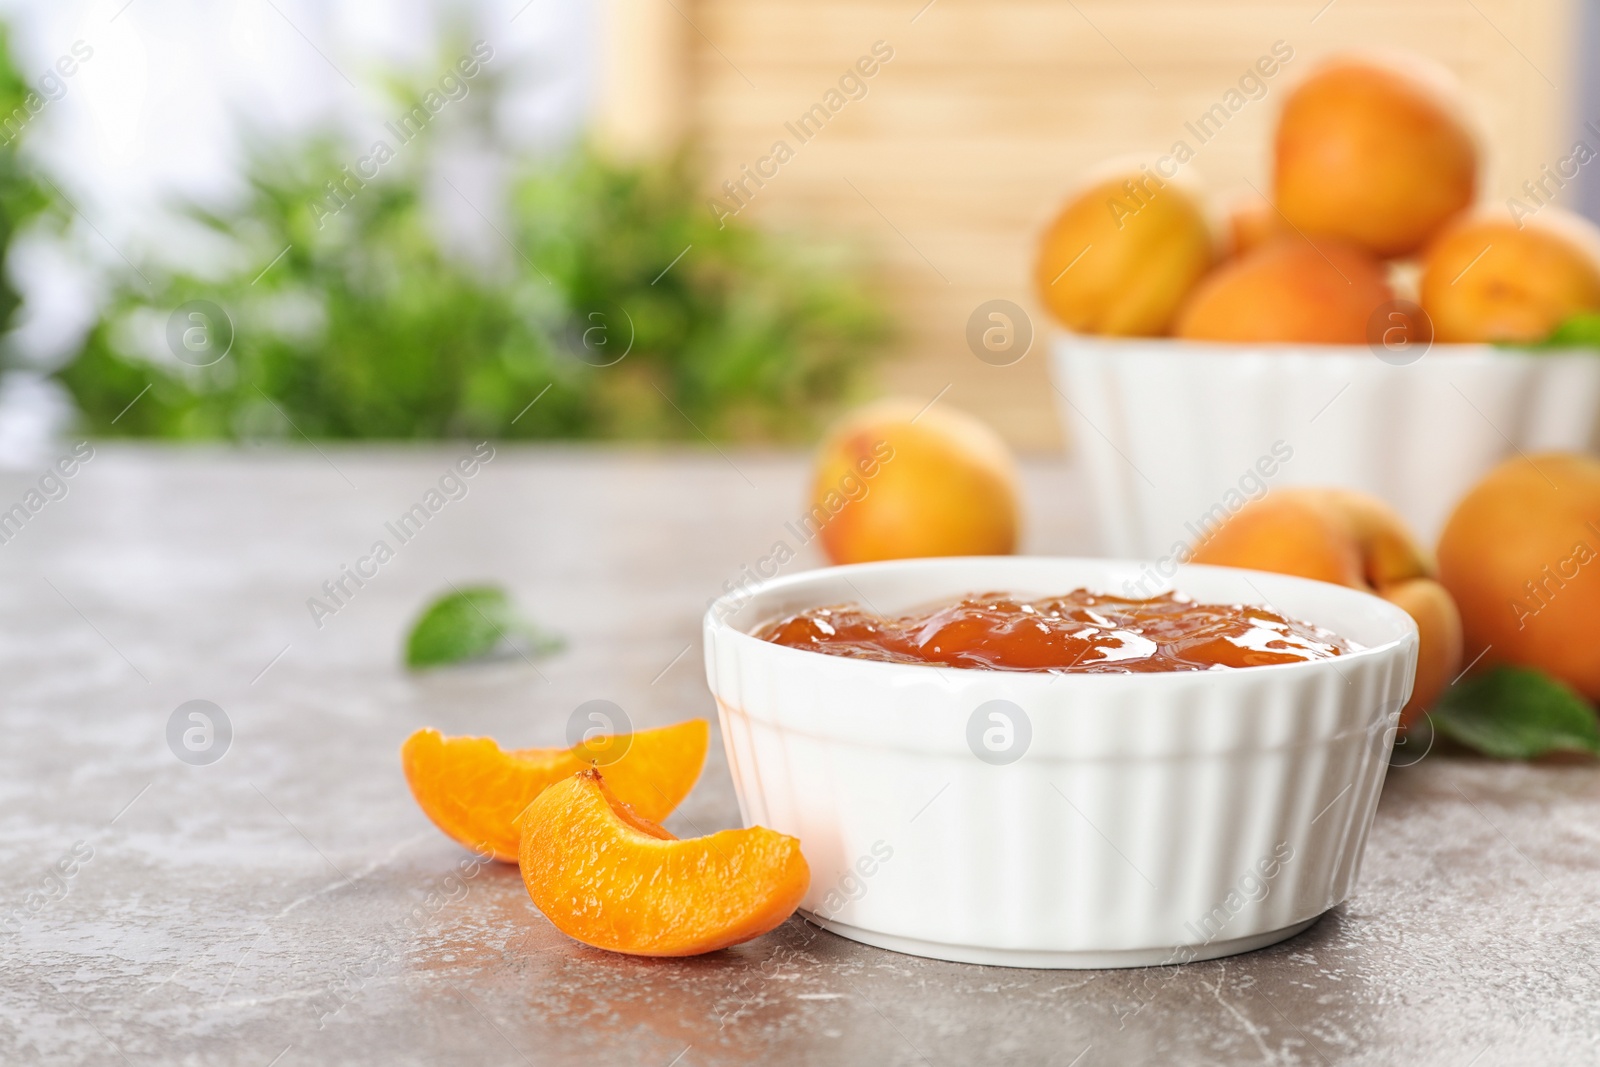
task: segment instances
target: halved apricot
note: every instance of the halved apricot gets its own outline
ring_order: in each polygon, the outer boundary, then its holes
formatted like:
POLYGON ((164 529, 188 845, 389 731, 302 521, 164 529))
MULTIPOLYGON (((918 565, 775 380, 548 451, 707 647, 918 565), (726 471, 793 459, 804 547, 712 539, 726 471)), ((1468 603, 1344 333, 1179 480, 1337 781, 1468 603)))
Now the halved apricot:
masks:
POLYGON ((491 737, 445 737, 431 727, 414 732, 401 746, 402 767, 414 796, 426 815, 445 833, 468 847, 489 852, 499 861, 517 862, 519 835, 514 819, 545 789, 621 749, 623 754, 606 765, 608 779, 619 796, 652 819, 663 819, 674 810, 697 782, 706 754, 710 728, 704 719, 695 719, 660 728, 593 739, 572 748, 503 750, 491 737))
POLYGON ((623 953, 648 956, 684 956, 705 953, 746 941, 777 927, 794 912, 808 888, 810 873, 797 839, 760 826, 680 840, 630 807, 608 788, 612 778, 590 768, 544 791, 521 816, 520 870, 533 903, 561 931, 584 944, 623 953))

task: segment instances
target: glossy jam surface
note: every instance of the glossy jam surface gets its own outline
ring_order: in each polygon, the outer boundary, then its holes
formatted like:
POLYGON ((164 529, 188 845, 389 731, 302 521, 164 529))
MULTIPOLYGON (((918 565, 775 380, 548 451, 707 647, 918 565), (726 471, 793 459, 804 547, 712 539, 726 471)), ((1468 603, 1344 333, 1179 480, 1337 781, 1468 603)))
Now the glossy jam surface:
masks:
POLYGON ((970 594, 960 599, 887 619, 853 604, 816 608, 766 624, 754 636, 774 643, 831 655, 906 664, 927 664, 991 670, 1115 673, 1211 670, 1303 662, 1340 656, 1359 647, 1325 630, 1260 607, 1195 603, 1172 593, 1149 599, 1129 599, 1077 590, 1064 595, 1026 600, 1007 593, 970 594))

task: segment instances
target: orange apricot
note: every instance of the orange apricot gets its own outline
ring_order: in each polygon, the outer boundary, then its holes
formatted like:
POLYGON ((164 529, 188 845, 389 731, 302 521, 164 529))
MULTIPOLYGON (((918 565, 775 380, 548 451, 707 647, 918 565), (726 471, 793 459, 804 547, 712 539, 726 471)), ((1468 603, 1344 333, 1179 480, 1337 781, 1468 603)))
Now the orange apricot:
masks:
POLYGON ((1265 245, 1289 232, 1286 224, 1273 204, 1252 193, 1248 198, 1241 197, 1228 206, 1224 226, 1226 258, 1237 258, 1265 245))
POLYGON ((561 932, 587 945, 623 953, 648 956, 684 956, 705 953, 749 940, 777 927, 795 911, 809 886, 810 874, 797 839, 762 827, 726 831, 682 841, 634 810, 610 791, 608 778, 592 768, 548 788, 521 815, 520 869, 532 902, 561 932))
POLYGON ((401 748, 402 767, 413 794, 422 810, 444 833, 468 847, 489 852, 498 860, 516 863, 520 836, 514 820, 545 788, 603 760, 611 786, 635 808, 652 819, 665 819, 691 790, 702 769, 709 741, 709 725, 701 718, 665 727, 599 738, 568 748, 503 750, 492 738, 464 736, 446 737, 431 727, 415 731, 401 748))
POLYGON ((1283 489, 1243 507, 1217 527, 1193 549, 1191 562, 1290 574, 1354 588, 1365 584, 1362 551, 1346 525, 1334 517, 1320 499, 1301 490, 1283 489))
POLYGON ((1588 221, 1547 207, 1537 216, 1517 222, 1493 216, 1462 219, 1448 227, 1426 250, 1420 282, 1420 303, 1432 320, 1436 339, 1443 342, 1532 342, 1544 340, 1569 316, 1600 309, 1600 232, 1588 221))
POLYGON ((1580 454, 1549 453, 1509 459, 1494 469, 1462 499, 1447 522, 1438 546, 1441 580, 1459 602, 1465 625, 1467 655, 1480 656, 1479 667, 1506 664, 1539 669, 1565 682, 1592 701, 1600 701, 1600 459, 1580 454))
POLYGON ((1434 567, 1397 514, 1380 500, 1352 490, 1321 488, 1285 488, 1250 503, 1222 523, 1194 548, 1190 562, 1253 569, 1316 579, 1375 593, 1411 614, 1419 629, 1419 659, 1411 697, 1401 714, 1401 725, 1409 725, 1435 701, 1461 668, 1463 642, 1461 615, 1449 591, 1434 578, 1434 567))
POLYGON ((1089 182, 1070 197, 1042 235, 1034 267, 1034 285, 1041 301, 1063 325, 1077 332, 1119 336, 1153 336, 1165 333, 1182 300, 1215 258, 1214 240, 1203 208, 1178 182, 1162 180, 1149 170, 1128 170, 1103 180, 1089 182))
POLYGON ((1313 238, 1341 238, 1381 258, 1405 255, 1423 246, 1447 220, 1473 203, 1477 188, 1478 154, 1475 139, 1464 118, 1457 85, 1448 73, 1409 55, 1403 65, 1367 57, 1338 57, 1319 66, 1288 95, 1277 125, 1274 149, 1274 195, 1278 206, 1295 228, 1313 238))
POLYGON ((986 423, 945 405, 886 399, 849 414, 829 432, 818 452, 810 509, 802 525, 819 531, 821 546, 833 563, 850 563, 925 556, 1010 554, 1015 551, 1021 525, 1019 476, 1009 448, 986 423))
POLYGON ((1294 234, 1272 240, 1252 251, 1226 262, 1202 281, 1181 310, 1174 327, 1175 336, 1195 340, 1246 342, 1292 342, 1338 344, 1365 344, 1370 320, 1379 307, 1394 298, 1381 263, 1353 246, 1335 241, 1310 242, 1294 234))
POLYGON ((1416 577, 1377 587, 1379 595, 1412 616, 1419 630, 1419 652, 1412 697, 1402 711, 1400 725, 1408 726, 1430 707, 1459 674, 1463 660, 1464 636, 1461 612, 1448 589, 1433 577, 1416 577))

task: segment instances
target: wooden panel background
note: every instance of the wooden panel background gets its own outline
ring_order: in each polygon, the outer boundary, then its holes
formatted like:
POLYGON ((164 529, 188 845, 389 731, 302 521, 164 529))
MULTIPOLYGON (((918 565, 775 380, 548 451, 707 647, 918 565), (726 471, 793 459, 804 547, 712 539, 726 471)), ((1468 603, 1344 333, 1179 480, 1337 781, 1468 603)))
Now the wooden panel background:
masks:
POLYGON ((711 185, 737 177, 782 138, 797 152, 751 200, 745 215, 767 226, 829 232, 860 243, 873 260, 903 333, 882 378, 883 389, 931 398, 947 386, 946 401, 982 415, 1022 448, 1055 447, 1062 441, 1043 351, 1044 323, 1026 282, 1034 235, 1078 175, 1108 156, 1165 149, 1279 39, 1294 48, 1294 59, 1198 153, 1191 169, 1221 201, 1257 185, 1266 190, 1267 138, 1284 88, 1330 51, 1377 44, 1420 51, 1454 69, 1467 86, 1489 146, 1484 196, 1496 203, 1567 152, 1574 87, 1576 0, 1372 0, 1228 2, 1017 0, 783 0, 654 0, 672 4, 689 29, 670 46, 687 51, 683 82, 689 130, 704 153, 711 185), (965 346, 965 323, 976 304, 995 297, 1014 299, 1032 312, 1040 337, 1028 357, 1009 368, 984 365, 965 346), (814 139, 802 145, 786 128, 881 39, 895 55, 814 139))

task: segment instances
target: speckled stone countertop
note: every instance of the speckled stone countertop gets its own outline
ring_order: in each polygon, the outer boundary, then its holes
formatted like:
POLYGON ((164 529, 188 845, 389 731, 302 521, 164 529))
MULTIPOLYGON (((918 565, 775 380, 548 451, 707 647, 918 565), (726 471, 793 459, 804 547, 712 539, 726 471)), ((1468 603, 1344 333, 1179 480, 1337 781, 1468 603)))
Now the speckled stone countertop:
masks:
MULTIPOLYGON (((513 867, 477 867, 416 810, 398 770, 397 745, 416 726, 494 735, 518 744, 560 744, 568 714, 585 699, 615 700, 639 727, 715 712, 703 679, 697 624, 708 598, 773 547, 800 513, 805 461, 773 453, 504 448, 318 628, 307 606, 471 449, 181 451, 103 446, 0 549, 0 821, 0 1062, 137 1064, 636 1064, 659 1067, 744 1063, 963 1065, 982 1062, 1070 1064, 1556 1064, 1600 1061, 1600 767, 1500 765, 1438 752, 1391 772, 1354 897, 1297 938, 1253 954, 1178 968, 1091 972, 1009 970, 943 963, 867 948, 793 920, 769 936, 706 958, 661 962, 612 956, 567 941, 533 909, 513 867), (422 602, 451 583, 499 579, 568 644, 557 657, 411 677, 398 667, 400 639, 422 602), (232 726, 220 760, 181 762, 168 742, 169 718, 188 700, 213 701, 232 726)), ((1067 555, 1090 547, 1080 479, 1065 462, 1029 462, 1030 552, 1067 555)), ((737 824, 732 786, 716 739, 703 780, 668 827, 690 835, 737 824)), ((0 474, 0 509, 36 488, 44 467, 0 474)), ((807 548, 789 569, 817 562, 807 548)))

